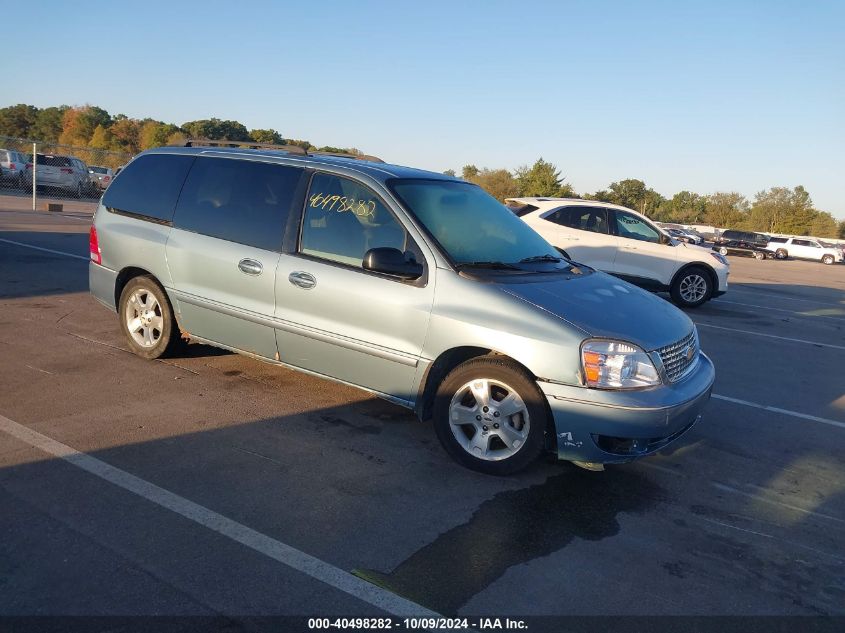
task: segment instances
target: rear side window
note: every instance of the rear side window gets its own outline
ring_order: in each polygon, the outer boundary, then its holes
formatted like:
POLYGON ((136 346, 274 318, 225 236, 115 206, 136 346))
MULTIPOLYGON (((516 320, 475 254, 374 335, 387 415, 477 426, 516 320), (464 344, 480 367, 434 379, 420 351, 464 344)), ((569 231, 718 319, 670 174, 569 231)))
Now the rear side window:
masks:
POLYGON ((545 219, 560 225, 582 230, 604 234, 608 234, 608 224, 607 213, 605 209, 600 207, 576 207, 564 207, 553 212, 549 215, 545 217, 545 219))
POLYGON ((172 219, 176 202, 188 171, 194 160, 194 156, 171 154, 147 154, 133 160, 121 173, 120 178, 116 179, 107 190, 103 198, 103 204, 109 209, 142 216, 147 219, 156 220, 169 223, 172 219))
POLYGON ((252 161, 199 157, 188 175, 175 213, 174 227, 266 250, 280 251, 284 230, 303 170, 299 168, 252 161))

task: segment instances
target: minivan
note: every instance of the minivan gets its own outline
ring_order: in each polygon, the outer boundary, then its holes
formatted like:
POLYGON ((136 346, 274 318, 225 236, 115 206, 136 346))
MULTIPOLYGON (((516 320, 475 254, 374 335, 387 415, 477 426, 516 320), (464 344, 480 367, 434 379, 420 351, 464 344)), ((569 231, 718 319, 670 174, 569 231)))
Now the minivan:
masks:
POLYGON ((430 420, 443 447, 458 463, 485 473, 504 475, 525 467, 546 450, 591 470, 648 455, 676 440, 695 424, 710 396, 715 373, 689 317, 668 302, 616 278, 572 262, 478 186, 450 176, 368 160, 307 153, 299 147, 282 150, 193 147, 158 148, 141 153, 122 170, 100 200, 90 232, 90 291, 96 299, 115 312, 130 349, 147 360, 177 351, 182 338, 208 344, 354 386, 413 410, 421 420, 430 420))

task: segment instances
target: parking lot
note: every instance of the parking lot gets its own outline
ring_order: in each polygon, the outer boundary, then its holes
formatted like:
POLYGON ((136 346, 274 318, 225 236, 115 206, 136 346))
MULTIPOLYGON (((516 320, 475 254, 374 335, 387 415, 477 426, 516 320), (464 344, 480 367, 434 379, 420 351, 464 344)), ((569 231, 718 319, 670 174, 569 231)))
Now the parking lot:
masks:
POLYGON ((354 389, 195 343, 181 356, 151 363, 128 353, 115 316, 87 295, 88 230, 94 203, 68 200, 62 213, 31 212, 24 196, 0 196, 0 508, 0 615, 199 615, 223 618, 218 628, 237 627, 225 618, 268 616, 371 616, 422 613, 474 616, 597 615, 845 615, 845 265, 732 258, 729 293, 689 313, 698 326, 703 349, 716 364, 717 382, 703 420, 677 444, 650 458, 597 473, 549 460, 511 478, 491 478, 458 467, 442 450, 430 428, 403 409, 354 389))

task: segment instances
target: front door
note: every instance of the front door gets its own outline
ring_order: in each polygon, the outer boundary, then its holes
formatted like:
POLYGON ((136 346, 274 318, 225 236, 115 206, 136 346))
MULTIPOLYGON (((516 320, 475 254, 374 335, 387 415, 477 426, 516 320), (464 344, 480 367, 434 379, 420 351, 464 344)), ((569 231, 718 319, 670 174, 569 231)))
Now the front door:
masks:
POLYGON ((676 246, 663 240, 659 231, 649 223, 634 214, 618 210, 613 210, 614 230, 619 240, 619 247, 615 264, 615 273, 645 286, 654 285, 669 285, 676 266, 676 246))
POLYGON ((298 168, 250 161, 208 157, 198 157, 188 175, 177 205, 166 251, 182 326, 191 335, 266 358, 275 358, 277 350, 273 322, 275 303, 275 277, 280 255, 283 233, 297 185, 304 172, 298 168))
POLYGON ((554 238, 550 240, 554 245, 563 248, 573 260, 606 272, 613 272, 618 240, 609 230, 607 210, 601 207, 589 206, 567 206, 542 215, 540 222, 549 223, 544 226, 544 231, 551 231, 554 238))
POLYGON ((427 331, 433 301, 434 271, 424 254, 379 195, 359 182, 332 174, 317 172, 313 176, 305 203, 297 252, 281 255, 276 276, 276 315, 282 325, 276 332, 282 362, 412 402, 414 377, 427 331), (407 281, 363 270, 362 261, 367 250, 377 247, 394 247, 425 266, 426 272, 419 280, 407 281))

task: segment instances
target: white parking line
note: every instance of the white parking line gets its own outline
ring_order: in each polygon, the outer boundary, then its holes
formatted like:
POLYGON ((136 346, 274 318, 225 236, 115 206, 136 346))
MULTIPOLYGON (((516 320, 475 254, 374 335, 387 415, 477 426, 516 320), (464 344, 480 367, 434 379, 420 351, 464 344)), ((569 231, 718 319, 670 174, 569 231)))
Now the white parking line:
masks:
POLYGON ((732 293, 737 292, 741 293, 752 294, 758 297, 770 297, 782 301, 790 301, 812 303, 822 305, 827 305, 837 307, 843 307, 844 303, 837 303, 812 299, 798 298, 752 290, 732 286, 730 290, 732 293))
POLYGON ((8 243, 22 247, 46 252, 82 260, 89 261, 90 258, 66 252, 37 246, 6 239, 0 238, 0 242, 8 243))
POLYGON ((813 421, 838 427, 845 428, 845 422, 838 421, 775 407, 770 406, 713 393, 711 397, 717 399, 737 404, 785 415, 813 421))
POLYGON ((769 334, 758 332, 727 327, 698 322, 694 323, 699 327, 705 327, 734 332, 770 338, 828 348, 845 350, 845 346, 800 339, 769 334))
POLYGON ((438 618, 439 614, 357 577, 337 567, 254 530, 229 518, 86 454, 0 415, 0 430, 44 452, 59 458, 91 474, 190 520, 302 573, 363 601, 383 611, 399 617, 417 616, 438 618))
MULTIPOLYGON (((720 299, 717 299, 712 302, 717 305, 722 304, 728 304, 749 307, 760 308, 765 310, 783 312, 803 317, 812 318, 824 318, 845 321, 845 317, 840 317, 833 315, 822 315, 808 314, 805 312, 801 312, 780 308, 776 308, 769 306, 763 306, 754 304, 750 304, 720 299)), ((842 305, 842 312, 845 316, 845 305, 842 305)))

